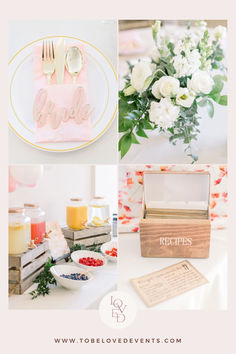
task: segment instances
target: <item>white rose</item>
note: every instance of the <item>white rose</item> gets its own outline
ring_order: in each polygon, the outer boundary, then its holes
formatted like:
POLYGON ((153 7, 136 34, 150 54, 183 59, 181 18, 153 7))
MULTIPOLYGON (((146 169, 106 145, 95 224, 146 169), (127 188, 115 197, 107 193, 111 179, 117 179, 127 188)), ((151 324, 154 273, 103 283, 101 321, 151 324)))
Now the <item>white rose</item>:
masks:
POLYGON ((179 80, 173 77, 169 76, 162 76, 159 80, 154 83, 152 87, 152 93, 154 96, 155 97, 159 99, 162 97, 160 96, 166 97, 170 97, 177 94, 177 93, 179 89, 179 80))
POLYGON ((186 88, 180 88, 177 94, 176 98, 176 102, 177 104, 187 108, 191 107, 192 104, 194 100, 195 96, 195 95, 186 88))
POLYGON ((224 38, 226 35, 226 27, 220 25, 216 27, 215 27, 214 31, 213 34, 214 32, 214 37, 218 40, 224 38))
POLYGON ((170 98, 163 98, 159 101, 161 102, 152 101, 149 112, 149 119, 160 127, 164 129, 166 129, 172 126, 174 121, 178 118, 179 114, 180 108, 172 103, 170 98))
POLYGON ((192 79, 187 81, 189 82, 187 84, 189 90, 192 91, 194 91, 196 93, 202 93, 206 94, 210 93, 213 87, 214 83, 214 82, 210 75, 205 71, 199 70, 192 75, 192 79))
POLYGON ((145 81, 148 77, 152 75, 152 73, 151 64, 147 62, 141 61, 134 66, 134 67, 132 71, 131 78, 131 84, 137 91, 141 93, 142 92, 146 89, 145 85, 145 81))

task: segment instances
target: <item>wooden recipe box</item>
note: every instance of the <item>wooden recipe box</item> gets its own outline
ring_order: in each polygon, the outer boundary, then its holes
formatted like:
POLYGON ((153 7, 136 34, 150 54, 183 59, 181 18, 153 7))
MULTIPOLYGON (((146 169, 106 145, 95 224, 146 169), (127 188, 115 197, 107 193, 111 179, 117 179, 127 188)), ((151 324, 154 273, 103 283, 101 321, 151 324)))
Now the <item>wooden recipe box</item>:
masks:
POLYGON ((209 199, 210 191, 210 174, 207 172, 148 171, 144 171, 143 178, 143 204, 140 222, 140 232, 141 254, 144 257, 156 257, 209 258, 210 238, 209 199))

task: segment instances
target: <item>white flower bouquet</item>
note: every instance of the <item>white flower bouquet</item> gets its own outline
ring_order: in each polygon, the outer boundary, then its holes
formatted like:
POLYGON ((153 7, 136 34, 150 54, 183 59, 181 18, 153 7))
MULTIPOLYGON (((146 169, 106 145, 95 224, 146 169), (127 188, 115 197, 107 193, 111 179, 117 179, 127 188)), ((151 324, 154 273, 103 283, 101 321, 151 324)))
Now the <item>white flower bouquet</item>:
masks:
POLYGON ((157 130, 168 135, 170 142, 175 145, 180 139, 186 146, 186 152, 193 162, 197 161, 198 157, 192 153, 191 142, 197 139, 198 133, 200 133, 198 107, 206 107, 210 117, 214 117, 214 107, 213 102, 223 105, 227 105, 227 96, 221 94, 226 78, 226 69, 223 63, 224 56, 221 39, 226 35, 226 28, 218 25, 211 36, 205 21, 198 21, 194 29, 188 24, 186 30, 183 35, 174 40, 161 34, 161 21, 156 21, 152 28, 152 33, 155 46, 149 61, 140 61, 134 65, 129 64, 130 72, 125 78, 125 88, 119 92, 119 132, 123 133, 119 143, 119 149, 122 158, 128 151, 132 144, 139 144, 137 136, 148 138, 145 130, 157 130))

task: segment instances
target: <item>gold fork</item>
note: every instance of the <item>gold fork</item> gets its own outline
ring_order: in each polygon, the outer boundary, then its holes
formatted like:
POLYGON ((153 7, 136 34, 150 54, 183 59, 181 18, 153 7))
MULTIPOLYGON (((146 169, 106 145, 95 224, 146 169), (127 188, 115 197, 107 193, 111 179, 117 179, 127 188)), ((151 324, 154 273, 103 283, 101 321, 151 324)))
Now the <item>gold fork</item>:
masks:
POLYGON ((43 73, 47 76, 48 84, 50 84, 52 74, 54 73, 55 69, 55 58, 53 41, 48 41, 44 42, 43 40, 42 49, 42 67, 43 73))

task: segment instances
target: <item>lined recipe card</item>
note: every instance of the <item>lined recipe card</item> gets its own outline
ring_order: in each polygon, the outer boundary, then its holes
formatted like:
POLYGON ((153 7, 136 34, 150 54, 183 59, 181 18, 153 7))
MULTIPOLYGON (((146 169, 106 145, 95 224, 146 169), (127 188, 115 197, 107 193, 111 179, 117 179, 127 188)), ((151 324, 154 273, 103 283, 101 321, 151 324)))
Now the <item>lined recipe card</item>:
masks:
POLYGON ((131 279, 131 282, 137 292, 147 306, 150 307, 172 298, 205 284, 209 282, 189 261, 185 260, 175 264, 167 267, 163 269, 143 276, 135 279, 131 279))

